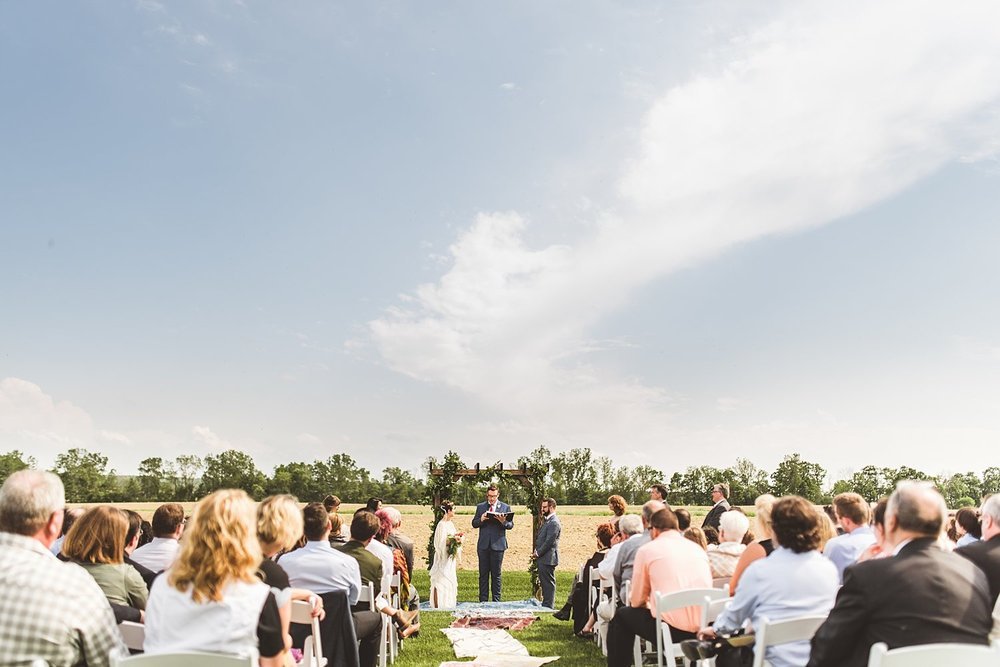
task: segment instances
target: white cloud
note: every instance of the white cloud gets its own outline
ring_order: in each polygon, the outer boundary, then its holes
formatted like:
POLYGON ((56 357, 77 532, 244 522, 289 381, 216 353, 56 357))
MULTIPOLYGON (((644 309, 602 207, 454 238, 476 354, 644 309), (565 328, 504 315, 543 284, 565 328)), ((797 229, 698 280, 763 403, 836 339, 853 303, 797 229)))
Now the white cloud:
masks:
POLYGON ((322 444, 322 439, 317 436, 310 433, 300 433, 296 438, 297 441, 302 444, 316 446, 322 444))
POLYGON ((515 90, 517 87, 515 83, 511 82, 506 82, 502 84, 501 83, 500 88, 504 90, 515 90))
POLYGON ((658 97, 644 118, 635 154, 620 177, 618 210, 599 219, 596 232, 571 246, 529 247, 525 240, 526 221, 516 212, 480 214, 450 249, 451 266, 437 283, 422 285, 369 325, 372 337, 387 365, 401 373, 468 392, 499 411, 499 422, 530 425, 553 446, 590 441, 613 443, 625 438, 646 448, 658 445, 670 429, 669 391, 603 369, 586 344, 591 326, 626 303, 635 290, 667 274, 715 256, 736 244, 770 235, 800 231, 831 222, 894 195, 948 163, 996 150, 1000 119, 1000 3, 960 3, 943 12, 935 2, 799 3, 784 15, 724 46, 737 53, 723 69, 698 73, 658 97))
POLYGON ((223 439, 208 427, 204 426, 194 426, 192 429, 192 435, 196 443, 207 449, 210 454, 217 454, 235 448, 231 442, 223 439))

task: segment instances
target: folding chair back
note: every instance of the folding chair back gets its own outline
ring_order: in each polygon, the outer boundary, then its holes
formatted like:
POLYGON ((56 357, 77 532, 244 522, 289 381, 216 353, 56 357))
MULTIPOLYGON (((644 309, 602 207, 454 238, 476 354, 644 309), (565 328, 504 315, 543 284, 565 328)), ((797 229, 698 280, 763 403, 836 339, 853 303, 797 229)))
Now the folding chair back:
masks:
POLYGON ((761 619, 760 627, 755 628, 754 659, 753 667, 764 667, 768 664, 765 660, 766 649, 772 646, 811 639, 819 627, 826 619, 827 615, 810 615, 771 622, 765 618, 761 619))
POLYGON ((123 658, 118 657, 116 652, 112 651, 110 663, 112 667, 122 666, 127 667, 255 667, 258 662, 257 655, 239 656, 201 652, 184 652, 149 655, 144 654, 123 658))
POLYGON ((130 621, 122 621, 118 627, 127 648, 132 651, 143 651, 145 628, 143 624, 130 621))
POLYGON ((727 591, 716 588, 704 588, 700 589, 687 589, 668 594, 654 593, 654 598, 656 609, 657 663, 659 667, 663 667, 665 659, 672 665, 677 657, 682 657, 685 665, 689 663, 683 658, 677 645, 673 643, 668 624, 663 622, 662 613, 689 607, 695 607, 702 608, 706 599, 715 600, 728 597, 727 591))
POLYGON ((310 625, 312 634, 305 639, 303 655, 302 667, 323 667, 327 662, 323 655, 321 636, 318 617, 312 615, 312 605, 305 601, 293 599, 291 607, 291 623, 310 625))
POLYGON ((703 628, 714 622, 718 617, 730 604, 733 598, 731 597, 718 598, 714 599, 707 596, 703 598, 701 627, 703 628))
POLYGON ((989 665, 1000 665, 1000 641, 995 641, 991 647, 966 644, 940 643, 908 647, 889 650, 885 643, 875 643, 870 650, 868 667, 940 667, 944 665, 951 667, 979 667, 989 665))
POLYGON ((591 567, 587 573, 588 609, 593 609, 599 593, 598 589, 594 588, 594 583, 601 581, 598 567, 591 567))
POLYGON ((717 577, 713 578, 713 588, 723 588, 728 590, 731 579, 730 575, 725 577, 717 577))

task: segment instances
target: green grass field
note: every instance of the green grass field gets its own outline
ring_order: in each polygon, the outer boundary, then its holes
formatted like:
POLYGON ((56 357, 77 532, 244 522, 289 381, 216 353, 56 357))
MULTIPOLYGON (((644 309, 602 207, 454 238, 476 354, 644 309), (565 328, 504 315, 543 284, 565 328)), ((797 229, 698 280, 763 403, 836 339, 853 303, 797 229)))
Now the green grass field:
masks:
MULTIPOLYGON (((552 618, 550 613, 539 613, 540 619, 527 629, 510 633, 524 644, 532 656, 561 656, 556 665, 594 667, 606 665, 606 659, 592 640, 582 640, 572 635, 572 622, 561 622, 552 618)), ((451 612, 421 612, 421 631, 418 637, 407 639, 402 647, 396 664, 403 667, 416 666, 434 666, 444 661, 456 659, 447 638, 438 630, 448 627, 453 619, 451 612)), ((531 597, 529 573, 512 571, 503 573, 503 600, 523 600, 531 597)), ((478 572, 469 570, 462 570, 457 573, 459 586, 458 599, 463 601, 478 600, 478 572)), ((557 606, 566 600, 573 578, 573 573, 557 571, 557 606)), ((413 580, 424 600, 429 590, 428 570, 415 570, 413 580)))

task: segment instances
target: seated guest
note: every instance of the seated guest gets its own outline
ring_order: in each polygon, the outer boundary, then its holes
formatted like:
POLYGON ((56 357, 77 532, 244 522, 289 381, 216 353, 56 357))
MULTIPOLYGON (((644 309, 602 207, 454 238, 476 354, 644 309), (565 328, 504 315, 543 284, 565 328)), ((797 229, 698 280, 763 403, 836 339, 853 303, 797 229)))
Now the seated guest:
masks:
POLYGON ((730 595, 734 595, 741 576, 746 569, 752 562, 769 556, 773 551, 772 532, 770 515, 771 509, 776 499, 772 494, 763 494, 755 499, 755 540, 749 544, 739 558, 729 584, 730 595))
POLYGON ((858 558, 856 562, 861 562, 873 559, 891 556, 891 550, 886 549, 885 536, 885 513, 888 502, 888 498, 882 498, 878 502, 872 512, 872 527, 875 538, 875 542, 866 549, 858 558))
POLYGON ((824 505, 822 509, 831 522, 835 527, 835 531, 837 536, 843 535, 846 532, 843 527, 839 524, 837 516, 833 505, 824 505))
POLYGON ((85 664, 91 667, 107 667, 113 651, 120 656, 127 655, 106 597, 93 578, 79 567, 58 561, 50 552, 52 545, 60 535, 64 517, 65 493, 62 481, 50 472, 27 469, 12 473, 0 488, 0 626, 2 633, 0 656, 4 665, 72 665, 85 664))
POLYGON ((179 548, 179 540, 184 530, 184 509, 179 503, 168 503, 158 507, 154 513, 152 523, 153 538, 151 542, 143 546, 138 547, 132 554, 132 560, 154 572, 160 572, 168 568, 173 562, 177 555, 179 548))
POLYGON ((386 513, 391 523, 391 531, 384 542, 394 549, 398 549, 402 551, 406 562, 406 569, 408 574, 408 578, 412 580, 414 557, 414 540, 401 531, 402 515, 399 510, 393 507, 384 507, 381 511, 386 513))
POLYGON ((331 533, 331 543, 345 543, 349 538, 349 522, 344 521, 343 517, 339 513, 339 509, 341 505, 341 501, 339 497, 331 494, 326 496, 323 501, 324 506, 331 518, 331 521, 335 521, 337 526, 331 533))
POLYGON ((63 554, 69 561, 77 563, 91 575, 111 603, 128 606, 141 610, 145 609, 148 595, 148 587, 137 570, 124 562, 125 540, 129 525, 126 515, 120 510, 108 505, 103 505, 92 508, 76 521, 67 536, 63 546, 63 554))
POLYGON ((254 504, 244 491, 228 489, 211 493, 197 504, 188 530, 173 565, 154 582, 148 601, 144 649, 147 654, 199 651, 241 655, 251 654, 257 650, 261 667, 280 667, 285 646, 278 609, 271 588, 255 576, 263 556, 257 539, 254 504))
POLYGON ((892 549, 894 557, 866 561, 848 567, 834 607, 814 637, 808 667, 865 667, 872 644, 884 641, 890 649, 932 643, 964 643, 986 645, 992 625, 989 587, 985 575, 972 563, 953 553, 943 551, 935 545, 947 515, 944 500, 931 483, 903 481, 890 497, 886 511, 886 547, 892 549))
POLYGON ((741 512, 732 510, 723 513, 720 519, 720 544, 708 547, 707 552, 713 577, 727 577, 732 576, 740 557, 746 548, 743 539, 749 529, 749 519, 741 512))
POLYGON ((845 534, 829 539, 822 551, 835 565, 842 581, 845 568, 857 561, 863 551, 875 542, 874 533, 869 525, 870 511, 868 503, 858 493, 849 492, 838 494, 833 501, 834 511, 845 534))
MULTIPOLYGON (((625 667, 633 664, 633 644, 636 636, 656 643, 655 592, 666 594, 690 588, 712 588, 712 578, 706 552, 689 540, 684 539, 678 530, 676 517, 670 509, 660 509, 651 519, 651 541, 639 549, 635 556, 630 605, 618 609, 609 625, 607 640, 608 667, 625 667)), ((700 622, 701 608, 697 606, 665 612, 663 616, 674 642, 694 638, 700 622)))
MULTIPOLYGON (((382 565, 381 572, 381 581, 375 582, 377 590, 385 591, 388 596, 394 563, 394 557, 391 548, 375 539, 381 524, 375 510, 370 510, 366 508, 360 508, 354 512, 354 520, 362 513, 372 514, 373 518, 366 521, 375 527, 372 538, 365 541, 365 549, 379 559, 382 565)), ((351 529, 351 540, 355 539, 353 533, 354 524, 352 520, 351 529)), ((338 548, 343 552, 346 545, 338 548)), ((361 578, 365 580, 364 571, 361 578)))
MULTIPOLYGON (((650 542, 652 538, 651 519, 655 513, 664 508, 669 509, 665 503, 659 500, 650 500, 643 505, 641 517, 643 532, 624 541, 614 556, 612 577, 621 600, 625 605, 629 602, 626 598, 624 589, 625 583, 631 580, 635 555, 639 548, 650 542)), ((605 578, 606 567, 602 572, 602 577, 605 578)), ((610 552, 606 560, 611 556, 610 552)))
POLYGON ((673 510, 678 520, 679 529, 682 533, 691 527, 691 516, 689 511, 684 508, 677 508, 673 510))
POLYGON ((322 503, 309 503, 303 510, 304 525, 303 530, 307 541, 304 546, 281 557, 278 562, 286 572, 293 587, 306 589, 321 595, 335 591, 346 592, 351 609, 357 638, 360 642, 360 657, 362 666, 370 667, 376 663, 381 627, 381 620, 377 612, 371 612, 368 603, 359 604, 361 584, 361 573, 358 560, 331 547, 329 537, 332 525, 328 514, 322 503))
MULTIPOLYGON (((575 575, 569 598, 564 607, 552 615, 559 620, 567 620, 572 616, 574 623, 574 633, 578 635, 585 629, 585 625, 593 626, 588 622, 591 617, 591 610, 589 606, 589 592, 586 579, 589 575, 590 569, 597 567, 604 561, 611 546, 611 540, 615 530, 612 523, 603 523, 598 525, 595 533, 596 543, 596 550, 588 560, 582 565, 583 581, 579 574, 575 575)), ((592 586, 599 587, 600 579, 591 582, 592 586)))
POLYGON ((956 550, 955 553, 973 562, 986 574, 990 589, 990 593, 993 603, 997 602, 1000 595, 1000 494, 996 494, 989 497, 983 504, 981 508, 982 519, 981 530, 982 540, 956 550))
POLYGON ((707 542, 709 546, 713 545, 717 545, 720 543, 719 534, 716 528, 709 526, 702 528, 704 534, 707 542))
POLYGON ((123 562, 135 568, 142 578, 145 583, 148 591, 157 574, 147 568, 132 560, 131 556, 140 543, 143 521, 140 515, 136 512, 132 510, 123 510, 128 521, 128 531, 125 538, 125 544, 123 562))
MULTIPOLYGON (((713 627, 702 628, 697 635, 702 640, 713 640, 720 634, 729 634, 739 629, 748 618, 754 628, 759 628, 763 619, 774 621, 808 615, 826 615, 833 606, 838 587, 837 568, 817 551, 820 540, 820 515, 809 502, 799 496, 788 496, 774 502, 769 514, 773 538, 778 544, 771 556, 758 560, 754 566, 746 570, 731 603, 716 620, 713 627)), ((810 649, 809 641, 799 641, 768 648, 765 658, 772 667, 801 667, 808 661, 810 649)), ((690 652, 693 647, 686 642, 682 649, 689 658, 699 656, 690 652)))
POLYGON ((617 532, 619 518, 620 519, 626 512, 628 507, 627 503, 623 497, 619 495, 613 495, 608 498, 608 507, 613 516, 611 523, 617 532))
POLYGON ((62 533, 49 549, 54 555, 58 556, 62 553, 62 548, 65 538, 75 521, 83 515, 85 510, 82 508, 71 508, 67 507, 64 510, 62 533))
POLYGON ((376 497, 370 497, 367 502, 365 509, 373 513, 374 513, 381 509, 383 504, 383 499, 376 497))
POLYGON ((975 509, 966 507, 958 510, 955 517, 955 526, 958 539, 955 547, 963 547, 976 542, 981 539, 982 534, 980 521, 975 509))
POLYGON ((696 544, 704 550, 708 550, 708 544, 703 530, 696 526, 690 526, 685 530, 683 532, 683 536, 696 544))

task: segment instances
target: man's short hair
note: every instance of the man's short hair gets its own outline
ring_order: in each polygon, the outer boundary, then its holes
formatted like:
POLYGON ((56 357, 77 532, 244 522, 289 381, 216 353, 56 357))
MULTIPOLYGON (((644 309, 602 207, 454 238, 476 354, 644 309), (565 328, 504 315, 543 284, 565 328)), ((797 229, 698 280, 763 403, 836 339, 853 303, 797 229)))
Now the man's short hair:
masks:
POLYGON ((822 536, 820 519, 826 520, 814 506, 806 500, 798 496, 786 496, 775 501, 771 508, 771 525, 773 534, 779 545, 798 553, 803 553, 817 549, 821 546, 822 536))
POLYGON ((543 502, 547 503, 548 505, 551 509, 555 509, 557 506, 556 502, 554 498, 548 497, 550 498, 545 498, 544 497, 543 502))
POLYGON ((719 482, 721 483, 716 483, 713 487, 712 491, 719 491, 725 498, 729 498, 730 490, 729 484, 724 482, 719 482))
POLYGON ((650 524, 654 528, 660 531, 675 530, 679 527, 676 516, 673 511, 667 508, 663 508, 653 514, 650 524))
POLYGON ((740 542, 746 534, 750 526, 750 522, 746 515, 739 511, 735 510, 730 510, 722 514, 720 518, 720 532, 725 534, 727 540, 731 541, 740 542))
POLYGON ((154 513, 152 520, 152 526, 154 537, 163 538, 171 537, 184 522, 184 509, 179 503, 166 503, 157 508, 154 513))
POLYGON ((61 479, 52 472, 26 469, 14 473, 7 478, 0 489, 0 531, 29 536, 34 535, 45 526, 53 514, 63 510, 65 503, 65 491, 61 479))
POLYGON ((330 516, 323 504, 319 502, 312 502, 303 507, 303 533, 308 541, 319 541, 323 540, 330 526, 330 516))
POLYGON ((327 509, 328 513, 333 512, 336 508, 340 506, 341 502, 340 498, 337 496, 332 494, 328 494, 322 501, 325 508, 327 509))
POLYGON ((361 512, 356 513, 351 524, 350 531, 352 539, 363 542, 370 539, 375 536, 380 527, 381 523, 375 513, 366 510, 361 512))
POLYGON ((691 516, 689 510, 682 508, 677 508, 673 510, 677 518, 679 526, 679 530, 684 531, 691 525, 691 516))
POLYGON ((399 527, 402 521, 402 517, 401 512, 397 509, 390 506, 382 507, 382 511, 386 513, 390 520, 394 529, 399 527))
POLYGON ((487 491, 495 491, 499 492, 498 486, 494 483, 490 483, 486 490, 487 491))
POLYGON ((125 539, 125 544, 127 545, 131 543, 135 536, 139 534, 142 526, 142 519, 141 515, 133 510, 127 509, 122 511, 124 511, 128 520, 129 526, 125 539))
POLYGON ((1000 494, 993 494, 986 499, 982 504, 980 512, 982 517, 990 516, 995 524, 997 524, 1000 528, 1000 494))
POLYGON ((635 535, 641 533, 643 529, 641 517, 635 514, 626 514, 621 517, 618 522, 619 531, 629 536, 635 535))
POLYGON ((642 510, 642 517, 645 521, 647 525, 651 525, 651 521, 652 517, 656 512, 669 507, 665 502, 657 500, 651 500, 644 503, 642 510))
POLYGON ((890 516, 896 516, 896 524, 899 529, 916 533, 921 535, 938 537, 948 513, 944 499, 930 481, 900 481, 888 502, 886 514, 888 524, 890 516))
POLYGON ((870 519, 870 507, 866 500, 858 493, 850 492, 841 493, 834 497, 833 504, 838 517, 847 518, 857 525, 865 525, 869 523, 870 519))
POLYGON ((654 490, 658 492, 661 497, 665 502, 668 494, 666 486, 662 484, 654 484, 649 487, 650 491, 654 490))

